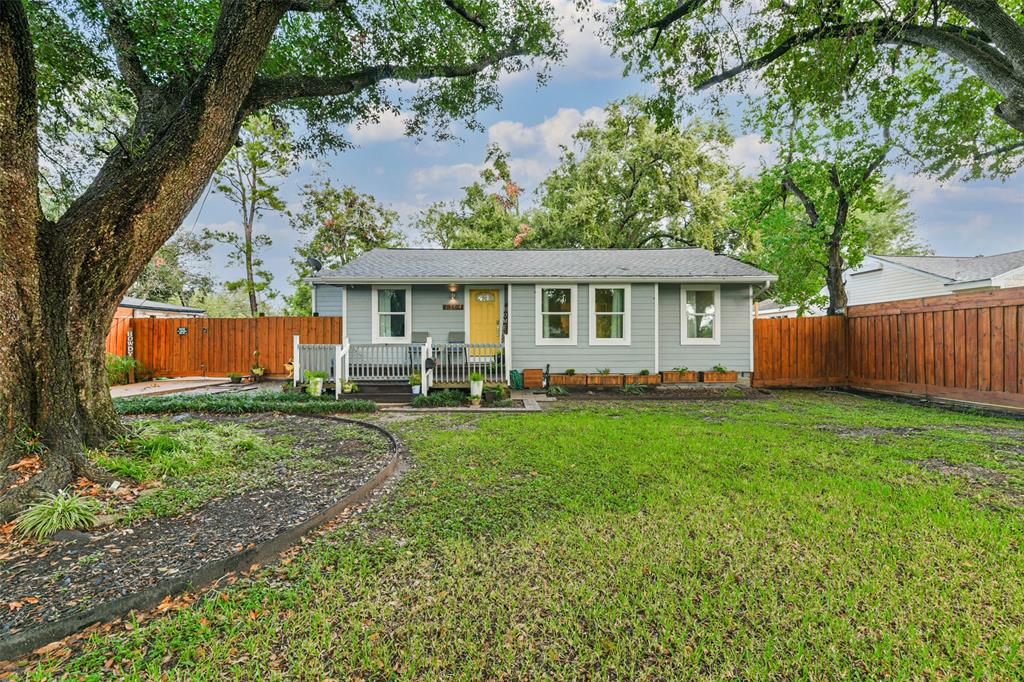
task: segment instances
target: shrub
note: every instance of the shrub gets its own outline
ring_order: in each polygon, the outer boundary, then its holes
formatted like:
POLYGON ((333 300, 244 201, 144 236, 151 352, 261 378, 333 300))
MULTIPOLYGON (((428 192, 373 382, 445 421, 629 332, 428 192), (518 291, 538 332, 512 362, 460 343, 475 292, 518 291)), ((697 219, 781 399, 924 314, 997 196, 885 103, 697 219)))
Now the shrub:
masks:
POLYGON ((357 399, 335 400, 333 396, 313 396, 300 392, 287 392, 254 391, 241 393, 205 394, 188 396, 176 395, 119 399, 115 401, 115 409, 122 414, 162 414, 192 412, 231 414, 270 412, 281 412, 297 414, 314 414, 356 412, 372 412, 377 410, 377 405, 373 401, 357 399))
POLYGON ((118 384, 126 384, 129 380, 131 370, 140 368, 140 365, 136 359, 128 356, 120 356, 112 354, 107 354, 106 359, 106 368, 109 384, 113 385, 118 384))
POLYGON ((564 387, 559 385, 552 385, 547 388, 547 395, 552 396, 564 396, 569 394, 569 390, 564 387))
POLYGON ((479 381, 484 381, 484 376, 481 372, 475 371, 470 373, 469 377, 470 381, 476 382, 479 381))
POLYGON ((647 376, 650 375, 650 370, 645 368, 640 370, 639 375, 643 376, 647 376))
POLYGON ((443 390, 424 395, 416 396, 411 402, 412 407, 421 408, 429 408, 458 407, 466 405, 468 401, 466 394, 456 390, 443 390))
POLYGON ((599 368, 597 371, 598 374, 603 375, 609 375, 611 372, 610 368, 599 368))
POLYGON ((564 375, 571 376, 575 375, 576 371, 574 368, 569 368, 564 371, 564 375))
POLYGON ((623 394, 632 395, 636 395, 644 393, 646 389, 646 386, 642 384, 627 384, 620 389, 623 394))
POLYGON ((94 526, 100 503, 95 499, 74 494, 70 494, 63 490, 55 494, 49 494, 42 500, 30 506, 18 516, 16 523, 17 531, 24 536, 42 540, 61 530, 74 529, 87 529, 94 526))
POLYGON ((724 365, 720 364, 715 364, 712 369, 712 371, 717 372, 727 372, 728 370, 724 365))

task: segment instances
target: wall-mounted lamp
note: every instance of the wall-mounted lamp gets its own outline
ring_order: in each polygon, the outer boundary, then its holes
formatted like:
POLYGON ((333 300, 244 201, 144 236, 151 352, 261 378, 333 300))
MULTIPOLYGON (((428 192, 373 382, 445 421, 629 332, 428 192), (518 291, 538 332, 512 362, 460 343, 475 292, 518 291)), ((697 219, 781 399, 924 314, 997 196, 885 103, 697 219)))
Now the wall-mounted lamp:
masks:
POLYGON ((447 286, 450 293, 450 300, 442 308, 446 310, 460 310, 464 308, 458 301, 456 297, 456 293, 459 287, 458 283, 451 283, 447 286))

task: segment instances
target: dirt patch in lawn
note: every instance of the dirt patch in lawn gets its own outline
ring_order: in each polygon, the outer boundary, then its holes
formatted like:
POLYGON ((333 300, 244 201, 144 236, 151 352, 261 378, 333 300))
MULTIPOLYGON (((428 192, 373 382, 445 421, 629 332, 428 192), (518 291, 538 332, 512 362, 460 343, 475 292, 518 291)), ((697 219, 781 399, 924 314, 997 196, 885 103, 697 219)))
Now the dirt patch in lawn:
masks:
POLYGON ((1004 502, 1015 507, 1024 507, 1024 489, 1008 473, 969 462, 955 463, 938 458, 909 460, 924 469, 944 476, 956 478, 964 482, 967 494, 994 493, 1004 502))
POLYGON ((287 443, 296 457, 276 460, 252 478, 257 487, 238 488, 179 515, 145 519, 130 525, 116 524, 87 533, 70 532, 44 543, 20 540, 8 532, 0 546, 0 638, 46 622, 56 621, 129 594, 136 593, 173 576, 186 575, 205 565, 264 542, 318 514, 361 487, 392 460, 388 442, 381 433, 354 425, 310 417, 275 415, 220 417, 190 415, 191 419, 235 423, 272 442, 287 443))

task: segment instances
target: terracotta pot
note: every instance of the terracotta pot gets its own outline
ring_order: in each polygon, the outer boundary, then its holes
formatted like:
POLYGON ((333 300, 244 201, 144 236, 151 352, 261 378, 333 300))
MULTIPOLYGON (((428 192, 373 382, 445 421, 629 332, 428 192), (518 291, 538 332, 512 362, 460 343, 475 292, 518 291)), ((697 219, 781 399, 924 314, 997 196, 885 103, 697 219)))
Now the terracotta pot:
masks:
POLYGON ((704 383, 735 383, 738 379, 738 373, 730 371, 719 372, 713 371, 706 371, 702 373, 702 378, 704 383))
POLYGON ((587 376, 579 374, 568 375, 566 374, 553 374, 549 376, 549 383, 552 385, 559 385, 582 386, 587 384, 587 376))
POLYGON ((586 384, 594 386, 614 386, 612 387, 622 386, 624 377, 622 374, 586 374, 586 384))
POLYGON ((694 371, 688 371, 684 372, 676 371, 661 371, 662 383, 667 384, 677 384, 694 383, 698 382, 698 373, 694 371))
POLYGON ((655 385, 659 384, 661 381, 660 375, 656 374, 627 374, 625 377, 625 383, 628 384, 655 385))

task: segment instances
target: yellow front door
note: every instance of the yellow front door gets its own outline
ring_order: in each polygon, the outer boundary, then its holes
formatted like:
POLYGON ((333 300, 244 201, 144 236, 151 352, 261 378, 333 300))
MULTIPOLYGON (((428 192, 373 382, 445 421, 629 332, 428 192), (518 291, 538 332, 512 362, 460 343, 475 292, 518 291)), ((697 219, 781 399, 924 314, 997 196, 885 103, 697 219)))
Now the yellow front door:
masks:
MULTIPOLYGON (((470 289, 469 294, 469 335, 468 344, 500 344, 500 301, 499 290, 493 289, 470 289)), ((495 349, 481 349, 473 348, 470 354, 476 356, 490 356, 495 354, 495 349)))

